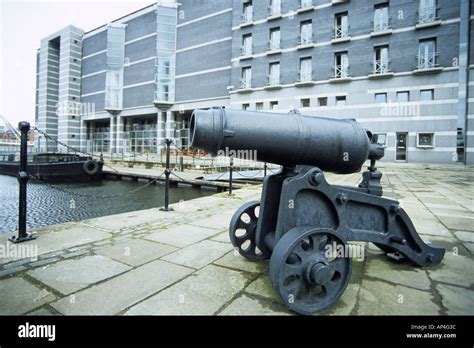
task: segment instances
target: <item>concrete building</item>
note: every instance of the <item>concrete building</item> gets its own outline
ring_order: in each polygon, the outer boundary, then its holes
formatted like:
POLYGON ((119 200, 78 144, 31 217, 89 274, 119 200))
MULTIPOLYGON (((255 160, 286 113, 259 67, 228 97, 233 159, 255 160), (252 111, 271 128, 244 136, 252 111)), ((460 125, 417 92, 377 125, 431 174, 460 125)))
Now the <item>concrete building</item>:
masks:
POLYGON ((88 151, 154 153, 160 151, 165 137, 172 137, 180 148, 187 149, 189 115, 196 108, 221 107, 285 112, 298 108, 302 114, 340 118, 355 118, 373 132, 377 141, 386 146, 386 161, 441 163, 461 162, 474 163, 474 131, 469 126, 474 118, 474 97, 471 90, 474 61, 471 9, 474 0, 389 0, 349 1, 345 0, 181 0, 178 4, 168 1, 154 4, 86 33, 74 27, 69 27, 42 40, 38 60, 37 125, 63 142, 88 151), (79 103, 55 114, 55 104, 66 100, 79 103))

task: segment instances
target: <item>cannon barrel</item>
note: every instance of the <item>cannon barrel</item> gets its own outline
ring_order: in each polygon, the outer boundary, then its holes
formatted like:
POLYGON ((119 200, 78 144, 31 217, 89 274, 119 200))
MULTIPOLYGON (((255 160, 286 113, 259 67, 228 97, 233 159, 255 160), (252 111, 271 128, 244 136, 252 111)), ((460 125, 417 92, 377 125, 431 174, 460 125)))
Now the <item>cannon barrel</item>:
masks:
POLYGON ((344 174, 358 172, 367 159, 380 159, 383 155, 383 148, 370 142, 370 134, 354 120, 348 119, 333 119, 301 115, 297 113, 282 114, 276 113, 246 111, 217 108, 207 110, 195 110, 191 116, 190 125, 190 146, 215 155, 220 151, 238 153, 250 152, 255 153, 258 161, 267 162, 281 165, 285 167, 292 167, 296 165, 309 165, 316 166, 323 170, 335 173, 344 174))

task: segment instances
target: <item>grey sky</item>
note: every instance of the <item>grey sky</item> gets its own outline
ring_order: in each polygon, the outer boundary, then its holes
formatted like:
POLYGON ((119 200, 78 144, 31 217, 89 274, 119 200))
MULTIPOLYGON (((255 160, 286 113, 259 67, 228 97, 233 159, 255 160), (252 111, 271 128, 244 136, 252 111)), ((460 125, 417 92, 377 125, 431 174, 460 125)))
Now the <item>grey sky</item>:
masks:
POLYGON ((0 114, 4 116, 14 125, 23 119, 34 123, 36 51, 39 47, 41 39, 68 25, 74 25, 86 31, 90 30, 153 3, 153 0, 144 1, 140 0, 101 0, 97 1, 89 0, 74 1, 60 0, 43 1, 37 0, 0 0, 0 114))

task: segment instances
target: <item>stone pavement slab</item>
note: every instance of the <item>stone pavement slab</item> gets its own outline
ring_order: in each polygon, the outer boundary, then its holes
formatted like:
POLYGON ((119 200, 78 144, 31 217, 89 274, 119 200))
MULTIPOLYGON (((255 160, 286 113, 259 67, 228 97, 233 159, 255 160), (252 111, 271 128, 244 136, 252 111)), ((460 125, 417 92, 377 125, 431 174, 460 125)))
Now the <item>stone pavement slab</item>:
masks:
POLYGON ((223 213, 221 214, 217 214, 211 217, 194 221, 190 223, 191 225, 198 226, 215 229, 221 231, 229 228, 229 222, 233 214, 234 213, 223 213))
POLYGON ((51 304, 57 310, 63 314, 70 315, 109 315, 116 314, 164 288, 176 282, 192 272, 191 269, 159 260, 157 260, 132 270, 100 284, 83 290, 73 295, 68 296, 51 304))
POLYGON ((245 287, 247 281, 246 277, 239 272, 211 265, 200 270, 176 284, 166 289, 133 307, 124 314, 129 315, 211 315, 215 313, 245 287))
MULTIPOLYGON (((70 248, 77 246, 94 242, 105 239, 110 238, 111 234, 96 229, 80 223, 72 225, 68 224, 58 229, 51 232, 41 234, 41 236, 33 241, 28 242, 28 246, 37 246, 38 255, 41 255, 53 252, 70 248)), ((6 241, 10 235, 0 235, 0 243, 10 243, 6 241)), ((3 263, 15 260, 15 258, 9 259, 4 258, 1 263, 3 263)))
POLYGON ((180 225, 167 229, 160 229, 144 238, 151 241, 167 244, 178 247, 184 247, 208 238, 219 233, 220 232, 213 229, 195 226, 184 224, 185 225, 180 225))
POLYGON ((461 241, 470 242, 474 242, 474 232, 464 231, 458 231, 454 233, 456 237, 460 239, 461 241))
POLYGON ((474 288, 474 269, 472 260, 467 257, 460 254, 455 254, 451 251, 447 251, 440 265, 435 268, 427 268, 427 271, 431 279, 444 283, 466 287, 474 288))
POLYGON ((417 290, 403 286, 390 284, 380 281, 376 281, 368 279, 364 279, 361 286, 357 311, 359 315, 439 315, 441 308, 435 304, 433 296, 430 292, 417 290))
POLYGON ((178 264, 198 269, 206 266, 223 255, 227 252, 232 249, 232 245, 206 240, 186 247, 170 254, 169 254, 161 259, 178 264))
POLYGON ((20 315, 39 307, 46 303, 55 300, 55 296, 47 290, 38 287, 19 277, 13 277, 1 281, 0 292, 0 315, 20 315))
POLYGON ((143 264, 159 258, 176 250, 178 248, 154 242, 138 239, 133 239, 117 245, 105 247, 100 249, 96 253, 124 263, 133 266, 139 266, 143 264))
POLYGON ((448 285, 444 284, 437 284, 436 288, 441 295, 443 306, 447 308, 447 314, 452 315, 474 315, 474 291, 463 288, 448 285))
POLYGON ((79 259, 61 261, 54 264, 27 272, 32 277, 65 295, 75 292, 90 285, 124 272, 132 268, 124 264, 110 259, 103 256, 87 256, 79 259))
POLYGON ((416 230, 420 234, 424 234, 440 236, 444 236, 452 238, 453 236, 445 226, 439 222, 435 220, 431 219, 427 219, 411 218, 416 230))
POLYGON ((472 219, 468 218, 453 217, 445 216, 438 216, 438 217, 442 223, 448 227, 448 228, 458 230, 470 231, 474 232, 474 213, 472 219))
POLYGON ((227 315, 252 316, 275 315, 280 316, 285 315, 289 315, 292 313, 274 303, 268 302, 264 300, 260 299, 252 298, 244 294, 233 301, 222 311, 218 315, 227 315))
POLYGON ((268 262, 253 262, 248 260, 242 256, 241 256, 237 251, 233 250, 224 256, 218 260, 214 262, 214 264, 241 271, 244 271, 254 273, 262 273, 268 271, 268 262))

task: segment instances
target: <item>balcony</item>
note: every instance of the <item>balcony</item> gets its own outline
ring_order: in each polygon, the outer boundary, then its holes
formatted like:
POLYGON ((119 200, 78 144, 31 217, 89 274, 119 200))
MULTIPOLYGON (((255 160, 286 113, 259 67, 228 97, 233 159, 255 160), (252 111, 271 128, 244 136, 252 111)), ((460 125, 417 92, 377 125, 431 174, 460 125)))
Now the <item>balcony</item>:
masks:
POLYGON ((281 8, 275 7, 269 7, 268 12, 267 21, 277 20, 278 19, 282 18, 281 8))
POLYGON ((253 16, 248 14, 242 14, 241 19, 240 28, 249 27, 247 26, 252 26, 254 24, 253 21, 253 16))
POLYGON ((374 69, 372 73, 373 74, 369 74, 369 79, 381 79, 393 77, 394 73, 390 71, 389 66, 390 61, 376 60, 373 64, 374 69))
POLYGON ((314 46, 313 39, 310 37, 300 37, 299 43, 296 48, 297 50, 301 50, 311 48, 315 47, 314 46))
POLYGON ((252 87, 251 86, 251 81, 245 79, 241 79, 239 83, 239 89, 236 91, 239 93, 249 93, 253 91, 252 87))
POLYGON ((374 26, 373 30, 370 34, 370 37, 375 37, 392 34, 393 31, 390 25, 390 19, 388 18, 383 20, 382 20, 375 22, 374 21, 374 26))
POLYGON ((438 73, 442 71, 444 69, 436 63, 437 58, 439 55, 438 51, 437 53, 418 55, 416 57, 418 63, 417 68, 412 72, 417 75, 428 74, 438 73))
POLYGON ((295 87, 309 87, 315 85, 315 81, 313 80, 312 75, 311 73, 300 73, 298 80, 295 84, 295 87))
POLYGON ((312 1, 305 1, 307 2, 302 2, 300 7, 297 10, 297 12, 298 14, 312 11, 314 10, 314 7, 312 1))
POLYGON ((267 90, 274 90, 281 89, 282 87, 279 76, 268 76, 268 82, 266 86, 264 86, 264 89, 267 90))
POLYGON ((342 43, 351 41, 351 38, 348 32, 348 27, 340 26, 336 26, 335 31, 335 36, 331 41, 332 44, 342 43))
POLYGON ((416 29, 422 29, 436 26, 440 25, 442 21, 441 20, 438 15, 439 8, 438 6, 436 7, 430 7, 423 9, 418 12, 418 20, 415 26, 416 29))
POLYGON ((334 77, 328 81, 332 83, 339 83, 348 82, 352 79, 349 75, 348 69, 349 70, 348 66, 344 65, 336 65, 334 69, 334 77))
POLYGON ((165 93, 165 94, 155 91, 154 94, 154 102, 155 107, 162 109, 166 109, 171 107, 173 104, 173 103, 170 99, 169 95, 165 93))

